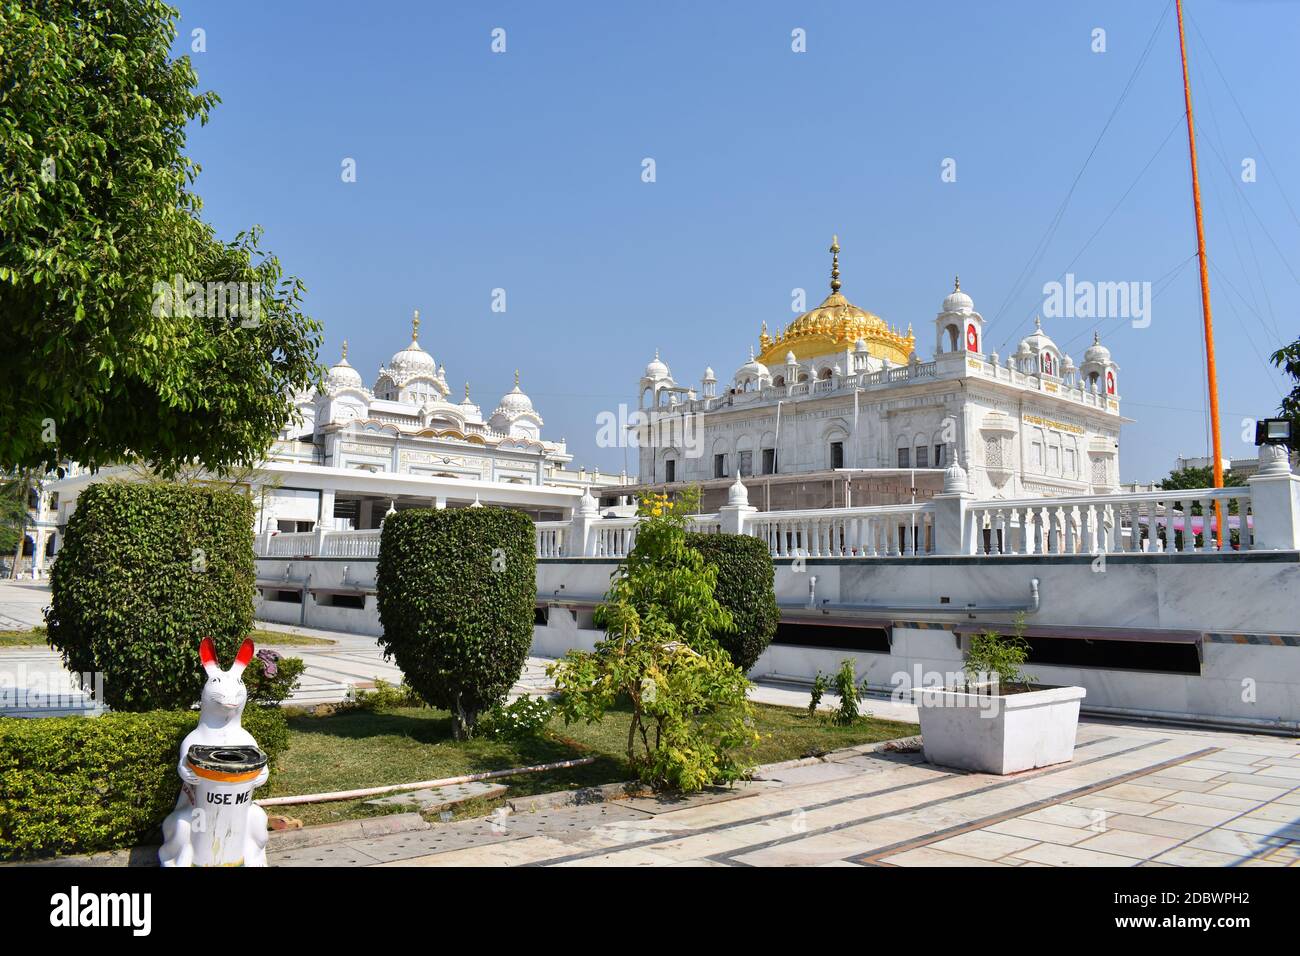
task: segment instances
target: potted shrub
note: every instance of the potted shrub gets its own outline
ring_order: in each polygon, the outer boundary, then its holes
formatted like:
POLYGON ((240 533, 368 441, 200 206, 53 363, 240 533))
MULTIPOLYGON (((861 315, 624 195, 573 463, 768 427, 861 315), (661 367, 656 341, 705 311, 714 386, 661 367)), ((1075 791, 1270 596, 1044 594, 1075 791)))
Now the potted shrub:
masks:
POLYGON ((1070 761, 1075 744, 1080 703, 1087 693, 1083 687, 1051 687, 1038 684, 1021 669, 1030 650, 1022 635, 1023 623, 1018 617, 1013 635, 1007 637, 991 631, 972 637, 962 678, 946 686, 914 688, 913 695, 917 704, 926 759, 931 763, 994 774, 1005 774, 1070 761))

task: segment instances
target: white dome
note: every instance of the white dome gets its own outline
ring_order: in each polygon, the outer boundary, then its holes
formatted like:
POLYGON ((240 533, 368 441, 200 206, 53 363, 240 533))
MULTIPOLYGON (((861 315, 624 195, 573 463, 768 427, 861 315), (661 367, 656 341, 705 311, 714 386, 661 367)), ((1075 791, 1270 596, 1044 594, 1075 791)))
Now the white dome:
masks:
POLYGON ((418 374, 435 375, 437 368, 433 357, 418 344, 419 314, 418 310, 414 312, 412 327, 412 339, 408 346, 393 355, 388 365, 389 370, 407 377, 418 374))
POLYGON ((1086 363, 1090 363, 1107 364, 1111 362, 1111 354, 1108 348, 1100 343, 1099 333, 1095 332, 1093 345, 1088 348, 1085 353, 1084 359, 1086 363))
POLYGON ((751 346, 749 361, 738 369, 733 379, 738 382, 751 378, 770 378, 770 373, 767 367, 757 360, 751 346))
POLYGON ((961 291, 959 277, 955 279, 954 291, 944 299, 942 311, 946 313, 968 313, 974 311, 973 301, 970 296, 961 291))
POLYGON ((511 418, 525 414, 537 415, 529 397, 520 389, 519 384, 518 372, 516 372, 516 380, 514 388, 503 396, 494 412, 494 416, 501 415, 511 418))
POLYGON ((716 380, 714 370, 710 367, 706 366, 702 381, 707 382, 715 382, 716 380))
POLYGON ((347 360, 347 344, 345 340, 342 350, 342 356, 339 362, 329 368, 326 377, 326 385, 331 389, 354 388, 359 389, 364 388, 362 377, 347 360))
POLYGON ((1041 318, 1035 317, 1035 331, 1020 342, 1020 352, 1025 353, 1037 353, 1049 348, 1059 353, 1059 349, 1054 341, 1041 330, 1041 318))
POLYGON ((660 360, 657 348, 654 358, 645 368, 643 377, 651 379, 663 379, 672 377, 670 371, 667 365, 660 360))

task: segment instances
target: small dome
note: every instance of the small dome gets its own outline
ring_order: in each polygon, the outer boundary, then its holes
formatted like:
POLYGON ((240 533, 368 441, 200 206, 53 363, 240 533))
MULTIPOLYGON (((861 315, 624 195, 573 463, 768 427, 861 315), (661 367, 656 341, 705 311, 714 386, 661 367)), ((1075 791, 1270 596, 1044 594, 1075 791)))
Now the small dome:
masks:
POLYGON ((436 371, 436 364, 432 356, 418 344, 419 314, 418 309, 414 314, 412 326, 412 340, 405 348, 395 353, 390 360, 388 368, 397 373, 434 375, 436 371))
POLYGON ((347 360, 347 342, 343 341, 342 356, 338 363, 330 367, 326 376, 326 385, 332 389, 353 388, 360 389, 364 388, 362 377, 347 360))
POLYGON ((865 352, 868 350, 866 341, 862 338, 858 338, 854 344, 854 350, 857 352, 865 352))
POLYGON ((1059 353, 1059 349, 1054 341, 1042 331, 1041 318, 1035 317, 1035 331, 1020 342, 1020 353, 1037 353, 1049 348, 1059 353))
POLYGON ((535 409, 529 397, 519 388, 519 376, 517 371, 514 388, 503 396, 493 415, 502 414, 511 417, 523 414, 535 414, 535 409))
POLYGON ((1090 363, 1107 364, 1111 362, 1111 354, 1108 348, 1100 343, 1099 333, 1094 332, 1094 340, 1093 345, 1089 347, 1085 353, 1084 359, 1086 363, 1090 363))
POLYGON ((711 367, 706 367, 702 381, 707 382, 716 382, 716 379, 714 371, 711 367))
POLYGON ((645 368, 643 377, 651 379, 663 379, 672 377, 670 371, 667 365, 660 360, 658 350, 656 349, 654 358, 645 368))
POLYGON ((953 291, 944 299, 942 311, 946 313, 968 313, 974 311, 973 301, 970 296, 960 290, 960 277, 956 277, 953 291))
POLYGON ((770 378, 770 374, 768 368, 756 359, 751 346, 749 361, 740 367, 737 371, 734 378, 737 382, 751 378, 770 378))
POLYGON ((788 365, 797 365, 797 360, 794 352, 792 350, 787 352, 785 359, 785 363, 788 365))

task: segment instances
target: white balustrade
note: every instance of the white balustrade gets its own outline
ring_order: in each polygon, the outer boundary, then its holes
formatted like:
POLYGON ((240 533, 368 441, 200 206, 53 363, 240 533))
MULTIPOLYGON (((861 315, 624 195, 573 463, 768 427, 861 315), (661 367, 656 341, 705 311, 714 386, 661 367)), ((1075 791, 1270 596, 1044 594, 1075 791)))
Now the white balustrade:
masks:
POLYGON ((535 527, 537 550, 537 557, 561 557, 565 555, 565 547, 570 527, 570 523, 566 521, 551 521, 549 522, 536 522, 535 527))
POLYGON ((933 553, 935 512, 932 503, 910 505, 755 513, 747 521, 746 532, 765 541, 772 557, 848 557, 913 556, 933 553))
MULTIPOLYGON (((754 511, 741 499, 715 513, 690 516, 686 525, 691 531, 714 534, 735 530, 763 539, 772 557, 870 558, 960 554, 985 556, 1120 553, 1160 555, 1190 553, 1230 555, 1254 550, 1258 536, 1267 549, 1296 549, 1300 536, 1293 489, 1300 478, 1285 474, 1252 478, 1250 486, 1069 497, 977 500, 956 493, 916 504, 769 512, 754 511), (1256 515, 1256 492, 1266 514, 1256 515)), ((624 558, 635 545, 640 518, 577 515, 571 520, 536 522, 536 554, 542 558, 624 558)), ((255 535, 255 553, 261 558, 377 558, 382 532, 376 529, 361 531, 318 531, 255 535)))
POLYGON ((971 502, 966 509, 968 554, 1080 554, 1106 552, 1181 553, 1226 553, 1251 550, 1255 539, 1251 490, 1245 486, 1216 489, 1174 490, 1129 494, 971 502), (1217 535, 1221 518, 1224 534, 1217 535))
POLYGON ((264 557, 293 557, 314 556, 316 552, 316 544, 318 536, 315 532, 277 533, 266 540, 264 557))
POLYGON ((327 532, 324 538, 324 544, 321 557, 334 557, 377 558, 379 554, 381 529, 370 530, 327 532))

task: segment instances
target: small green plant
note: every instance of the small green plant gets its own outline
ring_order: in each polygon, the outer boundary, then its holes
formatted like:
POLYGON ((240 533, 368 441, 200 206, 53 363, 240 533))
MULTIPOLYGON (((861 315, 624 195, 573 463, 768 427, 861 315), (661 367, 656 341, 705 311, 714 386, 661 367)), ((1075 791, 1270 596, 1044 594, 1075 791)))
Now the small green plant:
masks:
POLYGON ((818 708, 829 685, 828 677, 818 670, 813 683, 808 704, 808 714, 810 718, 815 716, 818 708))
POLYGON ((657 787, 693 792, 711 784, 732 782, 746 775, 745 751, 759 740, 746 696, 750 682, 712 635, 733 627, 731 615, 713 596, 718 572, 686 541, 686 518, 697 510, 699 489, 691 489, 672 502, 664 494, 642 498, 636 543, 616 573, 605 603, 597 609, 596 622, 607 634, 591 653, 573 650, 547 670, 561 695, 556 709, 566 722, 598 723, 615 705, 629 705, 632 713, 627 736, 627 760, 642 781, 657 787))
POLYGON ((987 630, 971 638, 964 669, 971 681, 995 680, 1002 686, 1025 686, 1034 682, 1035 678, 1025 673, 1022 668, 1028 658, 1030 646, 1023 636, 1024 624, 1024 614, 1018 614, 1014 620, 1012 635, 1002 635, 995 631, 987 630))
POLYGON ((859 699, 854 662, 849 657, 842 661, 841 667, 835 678, 836 691, 840 698, 840 705, 833 718, 834 723, 841 726, 850 726, 859 719, 859 699))
POLYGON ((416 691, 405 683, 394 685, 381 679, 376 679, 374 690, 368 690, 363 688, 349 687, 344 700, 335 709, 336 713, 364 712, 369 713, 383 712, 406 707, 419 707, 426 706, 424 701, 416 691))
POLYGON ((554 714, 554 707, 545 697, 524 695, 507 705, 497 704, 480 718, 478 732, 484 736, 497 739, 516 740, 539 735, 554 714))

